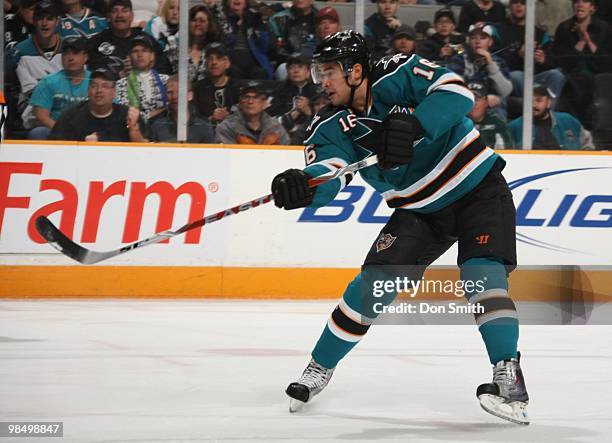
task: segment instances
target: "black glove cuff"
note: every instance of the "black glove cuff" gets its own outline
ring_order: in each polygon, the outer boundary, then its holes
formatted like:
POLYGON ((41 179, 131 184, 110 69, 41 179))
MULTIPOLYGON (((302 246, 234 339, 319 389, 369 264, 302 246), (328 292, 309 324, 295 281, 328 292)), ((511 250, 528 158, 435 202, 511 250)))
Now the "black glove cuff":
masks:
POLYGON ((425 130, 419 119, 412 115, 405 114, 402 112, 395 112, 397 113, 390 114, 383 120, 383 127, 386 129, 390 128, 399 129, 408 134, 412 134, 414 141, 425 136, 425 130))
POLYGON ((426 134, 425 130, 418 119, 412 115, 404 113, 394 113, 387 116, 383 122, 384 128, 388 129, 392 128, 396 130, 400 130, 407 134, 412 134, 413 140, 417 140, 425 136, 426 134))

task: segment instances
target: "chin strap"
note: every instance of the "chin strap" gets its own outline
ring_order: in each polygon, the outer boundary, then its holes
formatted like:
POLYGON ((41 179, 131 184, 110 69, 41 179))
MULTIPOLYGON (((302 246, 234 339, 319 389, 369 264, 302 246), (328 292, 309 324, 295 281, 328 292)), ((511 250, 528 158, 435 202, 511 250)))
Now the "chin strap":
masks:
MULTIPOLYGON (((349 108, 353 109, 353 103, 355 92, 361 85, 365 79, 363 76, 359 84, 355 85, 350 85, 348 81, 348 76, 349 75, 345 76, 345 81, 346 83, 351 89, 348 106, 349 108)), ((367 110, 369 98, 369 92, 370 94, 369 87, 367 93, 366 98, 366 102, 364 108, 364 114, 367 114, 367 110)))

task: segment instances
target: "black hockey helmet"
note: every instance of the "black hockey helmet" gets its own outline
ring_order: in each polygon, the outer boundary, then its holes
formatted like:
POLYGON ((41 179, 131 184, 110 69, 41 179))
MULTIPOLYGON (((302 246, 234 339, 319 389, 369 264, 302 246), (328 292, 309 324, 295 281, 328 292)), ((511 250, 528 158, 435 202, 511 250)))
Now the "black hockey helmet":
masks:
POLYGON ((311 67, 313 82, 318 83, 322 82, 320 66, 323 63, 336 61, 340 63, 346 77, 352 70, 354 65, 358 63, 362 65, 364 77, 367 77, 371 69, 370 54, 365 40, 363 36, 357 32, 350 30, 335 33, 327 37, 318 45, 313 56, 313 62, 311 67))

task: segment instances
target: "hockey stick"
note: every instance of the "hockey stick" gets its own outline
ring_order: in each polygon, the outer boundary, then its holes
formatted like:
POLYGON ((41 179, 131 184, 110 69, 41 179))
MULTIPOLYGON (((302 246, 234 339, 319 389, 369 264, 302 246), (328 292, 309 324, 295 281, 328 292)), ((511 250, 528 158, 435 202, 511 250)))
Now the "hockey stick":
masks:
MULTIPOLYGON (((243 212, 267 203, 273 200, 273 195, 269 194, 264 196, 241 204, 186 224, 175 231, 167 230, 156 234, 150 237, 111 251, 101 252, 90 250, 76 243, 65 235, 45 216, 38 217, 35 222, 36 229, 45 240, 63 254, 83 264, 94 264, 112 257, 120 255, 135 249, 159 242, 225 218, 229 216, 243 212)), ((365 159, 339 169, 332 174, 317 177, 309 180, 309 187, 315 187, 345 175, 373 165, 377 163, 377 156, 371 156, 365 159)))

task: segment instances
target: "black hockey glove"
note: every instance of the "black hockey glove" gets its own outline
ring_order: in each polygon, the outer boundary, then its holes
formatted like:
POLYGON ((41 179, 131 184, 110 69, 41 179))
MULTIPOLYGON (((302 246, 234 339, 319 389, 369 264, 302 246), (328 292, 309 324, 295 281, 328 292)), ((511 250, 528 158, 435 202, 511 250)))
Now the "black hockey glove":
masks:
POLYGON ((399 165, 408 164, 412 159, 414 155, 414 150, 413 146, 414 142, 422 138, 426 133, 417 118, 404 113, 391 113, 383 120, 382 127, 382 147, 381 152, 378 152, 378 164, 381 169, 388 169, 399 165))
POLYGON ((280 208, 288 210, 305 207, 312 203, 315 191, 307 185, 310 177, 304 171, 297 169, 290 169, 279 174, 273 179, 271 187, 275 205, 280 208))

